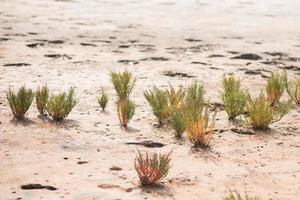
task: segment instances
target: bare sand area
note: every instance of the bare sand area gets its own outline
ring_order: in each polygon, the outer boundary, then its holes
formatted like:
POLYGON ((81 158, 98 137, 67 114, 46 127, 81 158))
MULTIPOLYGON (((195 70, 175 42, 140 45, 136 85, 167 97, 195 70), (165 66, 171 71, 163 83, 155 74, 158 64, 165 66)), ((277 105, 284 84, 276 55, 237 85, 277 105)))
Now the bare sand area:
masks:
POLYGON ((206 87, 206 99, 213 103, 220 103, 223 73, 234 73, 243 80, 243 87, 255 96, 263 89, 271 72, 286 69, 290 77, 300 76, 300 1, 294 0, 105 0, 0 0, 0 200, 35 200, 39 199, 106 200, 175 199, 204 200, 221 199, 231 190, 245 191, 252 196, 259 196, 263 199, 300 199, 300 107, 295 106, 281 121, 271 125, 267 133, 251 135, 234 133, 235 124, 229 122, 224 111, 218 112, 214 136, 209 151, 192 151, 189 139, 176 140, 169 128, 157 128, 157 123, 142 93, 154 85, 166 89, 170 83, 174 86, 186 86, 195 79, 203 81, 206 87), (33 89, 45 83, 54 91, 61 91, 75 85, 78 104, 63 123, 55 124, 46 117, 39 117, 34 104, 29 109, 26 122, 20 124, 13 121, 5 94, 10 85, 16 89, 23 85, 33 89), (160 187, 141 188, 133 163, 138 149, 144 152, 167 152, 172 150, 172 168, 160 187), (126 68, 138 77, 131 99, 137 104, 136 112, 127 131, 120 128, 115 106, 116 96, 108 74, 110 70, 121 71, 126 68), (110 98, 106 113, 101 113, 97 100, 101 87, 107 88, 110 98), (53 186, 58 190, 22 190, 21 185, 31 183, 53 186), (129 142, 140 142, 148 140, 163 143, 164 147, 156 148, 125 144, 129 142), (243 54, 252 54, 246 59, 232 59, 243 54))

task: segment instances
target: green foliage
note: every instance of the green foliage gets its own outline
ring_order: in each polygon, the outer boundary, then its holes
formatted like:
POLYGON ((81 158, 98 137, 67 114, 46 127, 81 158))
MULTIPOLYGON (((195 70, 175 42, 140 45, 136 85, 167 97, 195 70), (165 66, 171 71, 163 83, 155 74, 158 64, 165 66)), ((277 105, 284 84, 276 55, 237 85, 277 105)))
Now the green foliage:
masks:
POLYGON ((131 92, 133 88, 136 81, 136 79, 131 72, 130 72, 126 70, 123 72, 110 72, 111 80, 116 91, 120 101, 125 100, 123 99, 128 99, 131 92))
POLYGON ((173 109, 180 109, 184 103, 185 98, 186 94, 186 91, 182 88, 177 89, 179 90, 175 90, 175 87, 174 89, 170 83, 170 90, 167 90, 167 93, 170 105, 173 109))
POLYGON ((135 110, 135 104, 131 101, 129 99, 125 99, 121 101, 120 101, 117 103, 117 107, 118 117, 122 127, 127 127, 127 125, 132 118, 134 114, 135 110))
POLYGON ((272 104, 266 96, 263 93, 258 97, 252 100, 250 96, 246 106, 248 114, 247 119, 248 123, 255 129, 267 129, 269 125, 270 124, 278 121, 285 115, 289 112, 291 106, 291 102, 278 102, 276 106, 272 106, 272 104))
POLYGON ((286 86, 287 90, 288 93, 290 97, 295 103, 300 104, 300 78, 287 82, 286 86))
POLYGON ((277 71, 276 73, 272 73, 271 77, 268 79, 266 89, 267 97, 269 101, 270 101, 272 106, 275 106, 279 101, 284 91, 287 79, 287 75, 286 72, 278 73, 277 71))
POLYGON ((251 197, 247 195, 249 194, 245 193, 244 197, 237 191, 230 191, 229 195, 226 197, 222 199, 225 200, 260 200, 260 198, 258 197, 251 197))
POLYGON ((171 152, 166 154, 159 154, 155 153, 150 155, 147 154, 149 153, 141 154, 138 150, 138 154, 135 160, 135 161, 134 165, 140 179, 141 185, 144 186, 156 184, 161 180, 165 178, 166 177, 171 166, 170 162, 171 160, 171 152))
POLYGON ((49 95, 49 90, 47 86, 48 85, 43 86, 42 88, 38 87, 36 93, 35 92, 36 105, 38 110, 40 114, 40 115, 44 115, 46 110, 46 106, 48 101, 49 95))
POLYGON ((203 83, 198 81, 193 81, 190 85, 187 90, 187 94, 185 100, 185 109, 190 111, 188 112, 190 116, 194 116, 194 118, 197 118, 199 114, 202 110, 204 106, 204 99, 205 89, 203 83))
POLYGON ((144 91, 144 95, 146 99, 150 105, 153 113, 157 118, 160 125, 162 125, 170 116, 170 108, 169 103, 168 94, 166 91, 158 89, 155 85, 152 90, 144 91))
POLYGON ((208 104, 204 106, 204 107, 200 113, 190 119, 187 118, 187 126, 186 130, 188 138, 192 144, 196 147, 200 147, 204 148, 208 147, 213 133, 213 129, 215 125, 215 119, 217 112, 218 111, 214 111, 211 115, 211 111, 209 110, 209 106, 208 104))
POLYGON ((241 89, 240 84, 240 80, 235 78, 232 74, 231 76, 225 77, 224 75, 223 82, 223 87, 224 91, 222 95, 222 99, 224 106, 224 108, 227 113, 230 120, 232 120, 239 115, 243 114, 244 113, 247 100, 247 94, 241 89))
POLYGON ((76 104, 77 102, 75 98, 75 91, 73 87, 71 87, 68 92, 69 93, 65 92, 55 95, 53 95, 49 98, 48 103, 46 108, 49 115, 56 121, 60 121, 67 117, 76 104))
POLYGON ((100 96, 96 99, 98 99, 98 102, 103 111, 104 111, 109 100, 109 98, 107 92, 103 89, 105 88, 102 88, 100 96))
POLYGON ((171 113, 170 122, 170 124, 171 126, 175 132, 174 133, 175 137, 180 138, 182 137, 182 135, 186 129, 186 120, 184 111, 182 109, 173 110, 171 113))
POLYGON ((17 95, 10 87, 9 90, 6 94, 7 99, 9 103, 11 110, 14 116, 14 118, 19 119, 23 119, 33 100, 34 96, 34 94, 31 89, 26 89, 24 85, 23 87, 22 87, 18 90, 17 95))

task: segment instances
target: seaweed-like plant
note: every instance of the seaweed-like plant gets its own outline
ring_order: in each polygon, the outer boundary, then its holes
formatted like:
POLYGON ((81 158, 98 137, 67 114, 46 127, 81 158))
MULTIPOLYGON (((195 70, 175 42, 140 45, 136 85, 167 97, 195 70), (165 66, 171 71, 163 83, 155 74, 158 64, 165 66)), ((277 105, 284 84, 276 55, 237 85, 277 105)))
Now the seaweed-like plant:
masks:
POLYGON ((222 199, 225 200, 260 200, 260 198, 258 197, 250 197, 245 191, 245 195, 243 196, 237 191, 230 191, 230 193, 224 198, 222 199))
POLYGON ((191 113, 192 111, 191 115, 196 116, 197 116, 197 113, 201 112, 204 106, 204 99, 205 89, 203 83, 199 81, 193 81, 188 88, 185 100, 185 106, 191 113))
POLYGON ((47 111, 50 116, 56 121, 60 121, 67 117, 74 107, 76 105, 77 101, 75 98, 75 91, 73 87, 71 87, 68 92, 63 92, 56 95, 51 95, 51 96, 48 101, 46 108, 47 111))
POLYGON ((296 104, 300 104, 300 78, 293 80, 287 82, 286 84, 286 88, 288 93, 290 97, 296 104))
POLYGON ((117 107, 118 117, 121 124, 121 126, 126 127, 128 127, 127 126, 129 122, 132 118, 134 114, 135 110, 135 104, 131 101, 128 99, 124 99, 124 100, 117 102, 117 107))
POLYGON ((168 99, 168 95, 166 91, 164 90, 158 89, 155 85, 152 90, 144 91, 144 95, 146 99, 150 105, 153 113, 157 118, 160 125, 162 125, 170 116, 170 108, 168 99))
POLYGON ((268 100, 270 101, 272 106, 275 106, 279 101, 284 91, 286 85, 287 79, 287 75, 285 71, 281 73, 278 72, 274 73, 273 72, 267 82, 266 91, 268 100))
POLYGON ((29 108, 32 103, 34 96, 34 94, 32 90, 30 89, 26 89, 25 86, 22 86, 18 91, 15 95, 15 93, 10 87, 8 91, 6 94, 7 99, 9 103, 11 110, 14 116, 14 118, 21 120, 25 118, 24 117, 29 108))
POLYGON ((102 111, 104 111, 109 100, 108 94, 107 93, 104 89, 103 87, 101 90, 101 93, 99 97, 97 97, 98 101, 99 104, 102 109, 102 111))
POLYGON ((134 165, 137 172, 142 186, 144 186, 156 184, 167 176, 169 170, 171 166, 170 162, 171 160, 171 152, 170 152, 166 154, 159 154, 155 153, 150 155, 147 153, 143 154, 138 151, 138 154, 135 160, 135 161, 134 165))
POLYGON ((179 110, 174 110, 171 112, 170 123, 171 127, 173 128, 175 137, 180 138, 182 137, 182 135, 186 129, 186 122, 187 124, 185 112, 181 109, 179 110))
POLYGON ((181 107, 184 103, 185 98, 186 94, 186 90, 182 88, 182 87, 177 90, 170 84, 170 90, 167 90, 167 94, 169 99, 170 105, 173 109, 180 109, 181 107))
POLYGON ((131 92, 135 84, 136 80, 132 73, 126 70, 123 72, 113 72, 113 70, 110 74, 111 78, 111 80, 118 96, 120 101, 125 100, 123 99, 128 99, 131 92))
POLYGON ((217 112, 218 111, 214 111, 211 115, 211 113, 209 109, 209 105, 205 105, 203 109, 200 114, 197 114, 197 116, 192 118, 188 117, 187 120, 187 128, 186 130, 188 138, 192 144, 196 147, 199 147, 204 148, 209 147, 209 144, 212 137, 213 131, 213 129, 215 125, 215 119, 217 112))
POLYGON ((47 86, 48 85, 45 85, 41 87, 38 87, 36 92, 35 95, 36 105, 38 112, 39 110, 40 115, 44 115, 46 110, 46 106, 48 101, 49 95, 49 90, 47 86))
POLYGON ((280 120, 285 115, 289 112, 291 105, 290 101, 286 102, 278 102, 276 106, 272 106, 272 104, 266 96, 262 93, 257 98, 253 99, 252 99, 249 94, 249 98, 246 106, 248 114, 247 119, 248 124, 252 126, 254 130, 255 129, 263 130, 268 128, 269 124, 274 123, 280 120))
POLYGON ((232 120, 238 116, 244 113, 247 100, 247 94, 241 89, 240 84, 240 80, 235 78, 233 75, 231 75, 227 77, 224 76, 223 81, 223 87, 224 91, 222 95, 222 99, 224 106, 224 108, 227 113, 230 120, 232 120))

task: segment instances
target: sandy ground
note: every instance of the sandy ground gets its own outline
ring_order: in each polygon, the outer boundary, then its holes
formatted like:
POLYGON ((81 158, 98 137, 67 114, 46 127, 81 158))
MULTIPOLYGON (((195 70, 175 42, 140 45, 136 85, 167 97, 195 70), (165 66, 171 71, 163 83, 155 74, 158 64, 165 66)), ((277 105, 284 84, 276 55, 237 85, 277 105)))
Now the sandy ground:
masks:
POLYGON ((202 200, 221 199, 231 190, 248 191, 248 194, 257 195, 265 199, 300 199, 300 107, 295 106, 292 111, 279 122, 272 125, 270 130, 266 133, 255 135, 243 135, 230 131, 236 125, 229 123, 223 110, 218 113, 215 133, 211 150, 194 152, 188 140, 177 140, 172 137, 172 130, 155 128, 156 121, 142 94, 144 89, 148 89, 154 84, 160 87, 167 87, 169 82, 174 86, 187 85, 194 79, 203 80, 207 89, 206 98, 213 102, 220 102, 221 80, 223 74, 233 72, 243 79, 243 86, 255 95, 263 88, 270 72, 285 68, 291 77, 300 76, 300 13, 300 0, 151 0, 14 0, 0 0, 0 200, 18 199, 27 200, 44 199, 48 200, 61 199, 83 200, 102 199, 106 200, 127 199, 179 199, 202 200), (79 102, 64 124, 55 124, 46 117, 39 117, 33 104, 27 115, 28 120, 23 123, 14 122, 5 97, 5 93, 10 85, 16 88, 25 85, 33 89, 45 83, 55 92, 75 86, 79 102), (167 152, 173 149, 172 160, 173 167, 161 187, 141 189, 133 164, 138 147, 141 151, 156 152, 167 152), (127 131, 121 129, 118 122, 115 106, 116 97, 108 76, 109 70, 122 70, 128 68, 139 78, 131 98, 137 103, 136 113, 127 131), (96 98, 102 86, 108 90, 111 99, 106 113, 101 113, 96 98), (151 148, 125 144, 126 142, 151 140, 165 144, 163 148, 151 148), (45 190, 22 190, 20 185, 35 183, 57 187, 57 191, 45 190), (258 60, 231 59, 244 53, 253 53, 263 58, 258 60), (111 167, 121 167, 119 171, 112 170, 111 167))

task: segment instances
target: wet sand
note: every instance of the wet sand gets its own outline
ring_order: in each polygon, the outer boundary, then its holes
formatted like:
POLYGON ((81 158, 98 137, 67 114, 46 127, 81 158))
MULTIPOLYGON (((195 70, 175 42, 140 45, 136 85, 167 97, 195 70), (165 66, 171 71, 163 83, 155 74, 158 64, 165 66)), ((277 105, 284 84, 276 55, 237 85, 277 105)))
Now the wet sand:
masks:
POLYGON ((244 88, 254 95, 258 94, 264 87, 267 79, 272 71, 286 69, 290 77, 300 76, 300 2, 296 0, 281 1, 277 0, 189 0, 152 1, 116 0, 55 0, 44 1, 38 0, 1 0, 0 5, 0 179, 0 199, 31 199, 63 199, 82 200, 103 199, 107 200, 126 199, 130 200, 151 199, 221 199, 231 190, 247 191, 252 196, 258 195, 263 199, 298 199, 300 194, 300 107, 295 106, 290 113, 279 122, 272 125, 266 133, 254 135, 239 134, 232 131, 237 125, 228 122, 225 111, 218 112, 212 147, 209 151, 194 152, 188 139, 175 140, 171 130, 156 128, 157 123, 143 95, 143 90, 151 88, 153 84, 167 89, 169 82, 174 86, 186 86, 195 79, 204 81, 207 90, 206 99, 213 103, 220 103, 221 81, 224 73, 233 73, 242 78, 244 88), (55 124, 46 117, 39 117, 33 103, 24 123, 14 123, 5 95, 9 86, 17 88, 23 85, 35 89, 46 82, 54 93, 75 86, 78 103, 67 119, 61 124, 55 124), (167 152, 172 150, 172 169, 160 187, 150 188, 141 188, 133 164, 138 149, 142 151, 155 152, 167 152), (116 113, 116 96, 109 79, 109 70, 123 71, 126 67, 139 77, 131 97, 137 105, 136 113, 127 131, 120 128, 116 113), (106 114, 101 112, 96 98, 102 87, 107 88, 110 98, 106 114), (126 144, 127 142, 148 140, 159 142, 166 145, 160 148, 151 148, 126 144), (33 183, 54 187, 58 190, 41 189, 37 190, 23 190, 20 186, 33 183), (111 167, 121 167, 118 172, 111 167))

